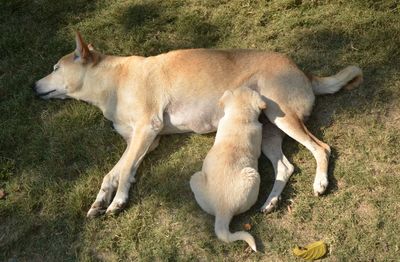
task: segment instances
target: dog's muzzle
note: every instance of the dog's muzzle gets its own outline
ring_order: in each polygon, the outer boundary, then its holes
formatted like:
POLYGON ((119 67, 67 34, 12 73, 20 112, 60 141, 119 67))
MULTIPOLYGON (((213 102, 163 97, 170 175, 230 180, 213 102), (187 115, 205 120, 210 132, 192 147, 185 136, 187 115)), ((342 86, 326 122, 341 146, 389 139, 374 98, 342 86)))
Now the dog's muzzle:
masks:
POLYGON ((31 87, 33 91, 34 91, 36 96, 41 97, 47 96, 48 95, 56 91, 55 89, 47 92, 42 92, 41 94, 38 90, 38 87, 36 82, 34 83, 33 83, 31 87))

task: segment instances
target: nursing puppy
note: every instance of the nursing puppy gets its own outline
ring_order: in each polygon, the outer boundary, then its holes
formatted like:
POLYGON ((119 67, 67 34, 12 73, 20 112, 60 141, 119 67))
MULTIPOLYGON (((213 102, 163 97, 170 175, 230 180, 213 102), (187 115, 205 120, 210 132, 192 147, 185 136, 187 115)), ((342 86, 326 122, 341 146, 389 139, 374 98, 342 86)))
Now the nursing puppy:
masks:
POLYGON ((245 212, 256 202, 259 191, 260 180, 258 172, 258 159, 261 153, 262 125, 258 120, 261 110, 267 108, 266 104, 258 93, 246 87, 241 87, 232 91, 225 91, 219 102, 224 108, 224 114, 219 123, 214 144, 204 160, 202 171, 196 173, 191 177, 190 186, 195 195, 196 200, 203 210, 212 215, 216 215, 215 226, 215 232, 219 239, 228 242, 239 240, 245 240, 253 250, 257 251, 254 239, 249 233, 242 231, 231 233, 229 229, 229 224, 233 216, 245 212))

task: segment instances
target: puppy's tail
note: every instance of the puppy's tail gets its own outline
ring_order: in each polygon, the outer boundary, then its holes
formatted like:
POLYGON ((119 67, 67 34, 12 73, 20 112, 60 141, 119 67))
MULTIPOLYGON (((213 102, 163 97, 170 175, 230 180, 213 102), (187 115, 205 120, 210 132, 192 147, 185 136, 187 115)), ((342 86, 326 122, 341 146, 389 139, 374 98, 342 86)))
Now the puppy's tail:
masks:
POLYGON ((362 71, 359 67, 355 66, 349 66, 332 76, 324 77, 320 77, 309 75, 308 76, 311 82, 313 91, 315 95, 332 94, 338 91, 343 87, 349 90, 354 88, 360 85, 363 81, 363 75, 362 71))
POLYGON ((231 242, 239 240, 243 240, 247 242, 250 247, 256 252, 257 252, 255 241, 252 235, 251 235, 247 232, 243 231, 239 231, 232 234, 229 230, 229 224, 232 217, 230 216, 222 216, 217 214, 216 216, 215 227, 215 232, 218 238, 223 241, 226 242, 231 242))

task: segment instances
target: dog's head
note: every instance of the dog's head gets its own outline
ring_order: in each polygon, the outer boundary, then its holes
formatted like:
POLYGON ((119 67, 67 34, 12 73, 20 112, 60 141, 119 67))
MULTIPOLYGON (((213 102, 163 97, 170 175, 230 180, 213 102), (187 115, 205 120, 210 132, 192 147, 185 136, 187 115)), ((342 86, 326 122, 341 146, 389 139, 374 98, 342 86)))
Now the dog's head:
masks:
POLYGON ((89 67, 96 63, 97 55, 94 51, 92 46, 85 43, 82 38, 79 32, 76 32, 76 50, 73 52, 62 57, 53 67, 53 72, 36 82, 33 87, 36 94, 43 99, 48 99, 55 98, 64 99, 69 97, 76 92, 77 92, 82 88, 85 74, 89 67))
POLYGON ((267 108, 267 104, 264 98, 257 92, 245 86, 242 86, 232 91, 230 90, 225 91, 223 95, 219 101, 220 105, 224 107, 225 111, 227 110, 235 110, 236 113, 240 112, 247 112, 252 111, 258 114, 260 113, 260 111, 267 108))

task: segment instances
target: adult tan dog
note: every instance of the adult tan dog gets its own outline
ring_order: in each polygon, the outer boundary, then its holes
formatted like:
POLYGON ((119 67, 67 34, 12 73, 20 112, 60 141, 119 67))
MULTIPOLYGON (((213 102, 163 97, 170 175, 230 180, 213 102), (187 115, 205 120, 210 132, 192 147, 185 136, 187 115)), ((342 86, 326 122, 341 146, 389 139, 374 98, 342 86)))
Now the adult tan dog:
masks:
POLYGON ((303 121, 311 112, 316 95, 334 93, 344 86, 355 87, 362 81, 362 72, 358 67, 350 66, 331 77, 308 77, 286 56, 272 52, 245 50, 212 50, 204 49, 180 50, 146 58, 138 56, 121 57, 104 55, 87 46, 78 32, 76 38, 76 51, 61 58, 56 64, 52 73, 36 82, 34 89, 38 96, 44 99, 59 98, 72 98, 88 102, 100 108, 106 118, 113 122, 115 129, 123 136, 127 143, 127 147, 121 158, 115 166, 104 178, 99 192, 88 213, 89 218, 106 212, 110 213, 119 212, 127 202, 130 185, 134 182, 137 169, 144 156, 158 145, 159 136, 165 134, 190 132, 203 133, 214 132, 223 113, 217 104, 224 91, 246 85, 258 92, 267 100, 268 109, 264 112, 270 122, 263 127, 262 151, 272 162, 276 175, 276 181, 270 195, 261 210, 269 212, 277 205, 279 196, 293 171, 293 167, 283 154, 281 148, 283 134, 280 130, 299 142, 311 151, 317 162, 316 175, 313 187, 316 195, 323 194, 328 184, 327 173, 330 147, 313 136, 304 125, 303 121))
POLYGON ((191 177, 190 186, 198 203, 204 211, 215 216, 215 232, 218 238, 226 242, 245 240, 253 250, 257 251, 254 238, 248 232, 242 231, 231 233, 229 229, 229 224, 233 216, 247 211, 256 201, 259 193, 260 179, 258 172, 258 159, 261 153, 262 125, 258 120, 261 110, 267 107, 266 103, 258 93, 246 87, 241 87, 232 91, 227 89, 219 102, 224 107, 224 116, 220 119, 214 144, 204 160, 202 170, 196 173, 191 177))

